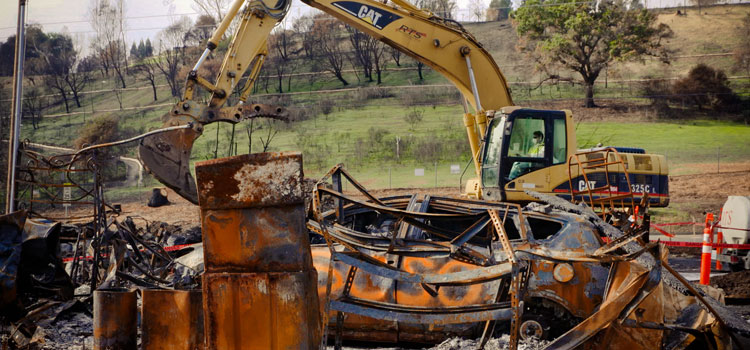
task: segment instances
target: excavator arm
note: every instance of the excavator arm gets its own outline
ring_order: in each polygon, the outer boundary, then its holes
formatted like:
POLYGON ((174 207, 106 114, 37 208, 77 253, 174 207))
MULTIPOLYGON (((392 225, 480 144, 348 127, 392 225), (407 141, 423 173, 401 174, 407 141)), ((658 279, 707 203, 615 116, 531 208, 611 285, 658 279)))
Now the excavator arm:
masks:
POLYGON ((475 167, 476 176, 480 176, 481 166, 479 158, 481 140, 486 130, 487 122, 486 111, 494 111, 513 104, 509 89, 505 78, 493 59, 477 40, 456 21, 443 19, 404 0, 393 0, 386 2, 371 0, 301 0, 307 4, 329 14, 371 36, 429 66, 443 75, 455 85, 465 99, 474 109, 474 113, 465 112, 464 121, 475 167))
POLYGON ((287 13, 291 0, 251 0, 243 7, 247 0, 235 0, 228 13, 208 41, 206 48, 187 78, 184 94, 180 102, 176 103, 169 112, 162 117, 164 127, 183 125, 187 124, 192 127, 158 134, 143 139, 139 147, 139 156, 148 170, 160 181, 194 204, 198 202, 196 185, 190 170, 190 156, 194 141, 201 135, 204 125, 215 122, 237 123, 248 118, 265 117, 286 120, 286 112, 282 108, 260 104, 245 104, 267 53, 267 38, 271 31, 283 18, 287 13), (224 59, 214 84, 198 74, 199 68, 217 46, 233 19, 240 15, 240 21, 224 59), (240 93, 238 105, 224 107, 230 94, 247 71, 248 78, 240 93), (211 94, 208 104, 197 103, 193 98, 195 91, 199 88, 203 88, 211 94))
MULTIPOLYGON (((211 37, 204 52, 188 76, 183 98, 163 118, 165 127, 190 124, 191 128, 154 135, 142 141, 139 150, 142 161, 156 178, 193 203, 197 203, 197 191, 189 166, 190 155, 194 140, 202 134, 204 124, 220 121, 235 123, 247 118, 260 117, 285 118, 283 109, 258 104, 247 106, 245 102, 266 55, 266 38, 287 12, 290 0, 251 0, 241 9, 246 0, 235 0, 227 15, 211 37), (241 20, 214 84, 198 75, 198 69, 208 56, 217 46, 233 18, 240 16, 241 20), (223 107, 230 93, 244 73, 249 71, 249 77, 241 92, 238 106, 223 107), (207 106, 193 101, 194 91, 200 87, 212 94, 207 106)), ((404 0, 393 0, 389 3, 371 0, 302 0, 307 4, 323 11, 433 68, 452 82, 462 94, 466 111, 464 121, 477 175, 482 171, 479 157, 480 143, 487 126, 487 112, 514 105, 505 78, 490 55, 475 38, 457 22, 441 18, 404 0), (467 105, 472 105, 473 113, 469 112, 467 105)))

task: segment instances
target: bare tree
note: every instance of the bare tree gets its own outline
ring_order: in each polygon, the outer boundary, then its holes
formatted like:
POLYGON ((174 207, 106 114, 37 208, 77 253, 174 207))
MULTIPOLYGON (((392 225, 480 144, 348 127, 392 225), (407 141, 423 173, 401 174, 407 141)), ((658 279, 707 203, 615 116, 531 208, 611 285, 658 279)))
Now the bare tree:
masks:
POLYGON ((377 42, 378 40, 366 34, 351 26, 347 25, 346 28, 353 51, 356 60, 362 68, 365 77, 371 82, 373 81, 372 73, 374 64, 373 59, 373 47, 377 42))
POLYGON ((33 87, 35 88, 28 88, 24 90, 24 95, 22 109, 23 107, 23 117, 31 116, 32 126, 34 130, 38 129, 41 119, 41 115, 44 107, 42 95, 39 88, 33 87))
POLYGON ((193 0, 193 9, 200 13, 200 14, 209 16, 215 19, 215 23, 221 22, 226 14, 226 10, 230 2, 229 0, 193 0))
POLYGON ((178 73, 180 68, 181 58, 183 54, 182 45, 184 42, 184 34, 188 31, 189 25, 186 27, 186 21, 179 21, 162 30, 159 35, 159 57, 154 60, 156 67, 164 76, 170 88, 173 97, 179 97, 181 93, 181 82, 178 78, 178 73))
POLYGON ((445 19, 454 19, 454 14, 457 9, 457 5, 455 0, 421 0, 417 2, 417 6, 428 10, 432 12, 436 15, 445 19))
POLYGON ((342 24, 334 20, 323 17, 318 17, 313 26, 313 39, 317 50, 322 56, 325 69, 333 74, 345 86, 349 84, 343 76, 343 70, 345 62, 349 60, 345 51, 340 37, 342 34, 342 24))
POLYGON ((291 83, 293 75, 300 67, 301 61, 298 59, 289 59, 285 64, 287 68, 287 92, 291 91, 291 83))
POLYGON ((148 58, 142 60, 135 68, 137 73, 141 76, 148 80, 152 88, 153 96, 153 100, 156 101, 158 100, 157 94, 156 83, 156 77, 159 71, 156 64, 154 59, 148 58))
POLYGON ((75 70, 70 71, 70 73, 64 76, 65 81, 73 95, 77 107, 81 109, 80 95, 81 93, 91 80, 91 71, 87 70, 87 67, 83 66, 80 62, 76 65, 75 70))
POLYGON ((487 11, 487 6, 483 0, 470 0, 468 6, 471 13, 473 17, 476 21, 481 21, 485 19, 486 9, 487 11))
POLYGON ((216 20, 212 16, 206 15, 201 15, 196 21, 192 28, 185 34, 185 40, 187 44, 191 46, 195 46, 204 47, 207 41, 211 37, 213 30, 216 26, 216 20))
POLYGON ((420 61, 416 60, 418 73, 419 79, 420 81, 424 80, 423 75, 423 71, 424 63, 423 63, 420 61))
POLYGON ((123 108, 123 93, 121 89, 115 81, 113 85, 113 90, 112 90, 118 102, 119 108, 121 111, 123 108))
POLYGON ((126 88, 126 83, 123 74, 123 70, 127 69, 127 48, 124 39, 124 32, 126 28, 124 16, 124 0, 92 0, 92 4, 90 10, 90 23, 96 34, 91 43, 92 50, 98 54, 106 75, 109 75, 109 68, 114 69, 120 81, 122 88, 126 88))
POLYGON ((79 59, 79 54, 80 50, 74 50, 72 53, 73 66, 64 77, 65 81, 73 95, 77 107, 81 109, 80 94, 92 79, 91 75, 93 70, 95 69, 95 63, 93 60, 86 58, 79 59))
POLYGON ((267 152, 270 146, 270 144, 279 131, 276 125, 276 121, 267 118, 266 123, 266 127, 267 131, 265 139, 260 135, 259 139, 263 147, 262 152, 267 152))
POLYGON ((391 57, 398 67, 400 67, 401 51, 391 46, 388 46, 388 51, 391 57))
POLYGON ((377 84, 382 84, 382 72, 385 67, 385 61, 386 45, 376 39, 371 48, 373 62, 374 64, 375 73, 377 76, 377 84))
POLYGON ((287 66, 284 61, 284 59, 278 51, 274 50, 269 53, 265 67, 270 68, 275 77, 277 81, 277 89, 278 93, 283 93, 283 81, 284 75, 288 67, 287 66))
POLYGON ((269 36, 268 40, 268 44, 272 50, 276 52, 284 61, 288 61, 294 53, 292 48, 294 39, 294 32, 290 30, 283 29, 283 27, 278 27, 279 29, 269 36))
POLYGON ((312 30, 315 22, 312 15, 303 15, 296 19, 292 26, 292 30, 301 38, 301 49, 304 54, 304 57, 308 59, 314 59, 314 48, 313 50, 314 42, 313 34, 312 30))

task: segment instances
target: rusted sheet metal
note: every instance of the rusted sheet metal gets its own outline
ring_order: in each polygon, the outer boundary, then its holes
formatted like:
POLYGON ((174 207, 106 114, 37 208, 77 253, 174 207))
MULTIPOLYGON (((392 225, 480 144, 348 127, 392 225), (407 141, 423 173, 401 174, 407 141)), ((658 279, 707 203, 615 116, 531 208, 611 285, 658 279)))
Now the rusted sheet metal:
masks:
MULTIPOLYGON (((338 305, 346 314, 343 331, 343 337, 362 340, 394 342, 399 341, 438 341, 448 334, 455 335, 459 334, 470 335, 473 323, 495 317, 505 318, 508 306, 491 306, 498 288, 498 281, 453 286, 427 287, 438 290, 434 297, 419 282, 411 283, 387 277, 392 273, 397 277, 425 275, 433 275, 437 280, 442 273, 449 278, 442 281, 457 282, 456 277, 474 278, 475 271, 487 271, 480 267, 451 259, 447 257, 436 259, 402 257, 403 270, 395 270, 372 264, 370 268, 380 269, 374 274, 363 269, 356 274, 349 295, 355 300, 367 300, 366 304, 338 304, 329 315, 329 327, 334 327, 338 305), (458 312, 463 305, 483 305, 467 309, 462 313, 458 312), (383 306, 380 310, 373 306, 383 306), (480 311, 483 307, 489 310, 480 311)), ((315 267, 319 271, 318 290, 320 300, 325 300, 327 275, 330 253, 326 246, 314 246, 313 253, 315 267)), ((335 299, 341 297, 350 265, 343 260, 334 262, 331 298, 335 299)), ((386 253, 368 252, 370 257, 382 263, 386 263, 386 253)), ((507 266, 498 264, 499 270, 506 272, 507 266)))
POLYGON ((279 206, 303 203, 304 199, 301 185, 302 181, 302 155, 297 152, 282 152, 280 153, 268 153, 250 154, 220 159, 197 162, 195 167, 198 180, 198 192, 199 202, 202 209, 236 209, 273 206, 279 206))
POLYGON ((550 300, 562 306, 574 316, 579 317, 588 317, 603 300, 604 291, 609 269, 601 264, 574 262, 568 264, 573 267, 573 276, 568 282, 560 282, 555 279, 554 274, 556 263, 548 260, 536 260, 531 262, 531 271, 529 282, 528 297, 539 298, 550 300))
MULTIPOLYGON (((350 314, 345 316, 344 337, 351 335, 357 339, 369 341, 382 341, 397 342, 398 328, 396 322, 380 320, 360 315, 350 314)), ((365 273, 357 273, 351 287, 350 296, 386 303, 395 303, 395 280, 365 273)), ((320 309, 321 314, 325 312, 325 306, 322 302, 326 299, 326 287, 328 279, 328 269, 330 257, 330 250, 324 246, 314 246, 312 252, 314 266, 318 273, 318 297, 321 302, 320 309)), ((332 272, 332 278, 331 297, 341 296, 350 265, 335 260, 332 272)), ((335 326, 336 312, 332 310, 328 318, 328 327, 335 326)), ((382 253, 380 256, 372 256, 385 264, 385 258, 382 253)))
POLYGON ((512 269, 510 264, 505 263, 477 269, 474 265, 457 262, 453 264, 446 263, 445 259, 429 259, 405 257, 403 261, 403 271, 386 265, 377 265, 346 253, 336 253, 334 258, 351 266, 355 266, 363 271, 383 277, 416 284, 423 283, 434 285, 474 284, 480 282, 488 281, 511 275, 512 269), (437 270, 434 265, 442 265, 437 270))
POLYGON ((137 349, 136 337, 137 337, 137 318, 136 291, 120 290, 96 290, 94 293, 94 306, 93 337, 95 350, 133 350, 137 349))
POLYGON ((201 290, 162 290, 144 289, 142 293, 141 328, 142 350, 189 350, 204 349, 204 327, 202 294, 201 290))
POLYGON ((640 303, 649 298, 652 307, 639 309, 636 317, 641 318, 645 317, 649 320, 663 320, 664 316, 660 302, 659 293, 651 297, 651 293, 660 286, 661 271, 658 267, 650 271, 639 265, 627 262, 621 262, 616 265, 607 297, 595 313, 549 345, 547 349, 573 349, 582 344, 599 332, 604 330, 598 341, 610 339, 609 348, 618 349, 652 349, 660 347, 663 334, 662 330, 623 328, 611 323, 620 317, 628 317, 640 303))
POLYGON ((469 323, 492 320, 509 320, 512 314, 509 304, 500 304, 488 305, 484 308, 465 307, 461 306, 453 307, 427 308, 410 307, 399 305, 398 309, 390 305, 377 304, 367 300, 332 300, 331 308, 338 311, 373 317, 378 319, 416 324, 424 324, 437 325, 457 323, 469 323))
POLYGON ((242 272, 301 271, 312 266, 308 235, 305 229, 304 209, 302 203, 298 204, 264 208, 254 208, 242 210, 202 210, 202 223, 204 247, 205 266, 208 273, 217 272, 242 272))
POLYGON ((315 349, 320 342, 320 317, 318 295, 316 291, 317 273, 313 268, 308 235, 305 227, 302 191, 302 159, 300 153, 263 153, 228 158, 198 163, 196 167, 204 244, 204 260, 206 272, 203 276, 203 302, 206 349, 315 349))
POLYGON ((261 273, 212 273, 203 275, 204 309, 211 311, 205 314, 206 350, 244 349, 315 349, 320 342, 318 302, 317 294, 307 292, 313 288, 316 278, 315 270, 305 272, 261 273))

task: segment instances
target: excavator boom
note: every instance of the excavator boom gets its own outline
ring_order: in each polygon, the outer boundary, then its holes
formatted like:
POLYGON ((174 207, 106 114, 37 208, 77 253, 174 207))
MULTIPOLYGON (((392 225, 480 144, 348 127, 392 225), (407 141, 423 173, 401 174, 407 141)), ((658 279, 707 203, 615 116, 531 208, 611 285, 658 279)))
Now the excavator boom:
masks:
POLYGON ((474 37, 457 22, 440 18, 424 10, 419 9, 404 0, 396 0, 388 4, 379 1, 367 0, 301 0, 306 4, 319 9, 427 65, 439 72, 453 83, 476 111, 496 110, 513 104, 505 78, 491 56, 474 37), (476 72, 481 72, 481 79, 473 79, 469 67, 476 72), (476 86, 472 88, 472 79, 476 86))

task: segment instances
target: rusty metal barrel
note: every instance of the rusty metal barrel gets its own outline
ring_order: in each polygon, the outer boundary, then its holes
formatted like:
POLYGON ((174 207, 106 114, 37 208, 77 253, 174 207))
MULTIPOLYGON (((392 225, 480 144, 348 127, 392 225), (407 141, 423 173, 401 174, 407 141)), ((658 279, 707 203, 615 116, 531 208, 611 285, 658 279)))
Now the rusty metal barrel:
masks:
POLYGON ((93 301, 94 313, 93 337, 95 350, 137 350, 137 298, 135 290, 115 289, 111 290, 98 290, 94 291, 94 297, 93 301))
POLYGON ((317 285, 317 274, 313 267, 308 234, 305 226, 304 197, 302 189, 302 158, 300 153, 284 152, 245 155, 195 163, 204 247, 203 303, 205 324, 206 349, 316 349, 321 339, 317 285))
POLYGON ((141 324, 141 350, 195 350, 204 348, 204 327, 202 297, 202 290, 166 290, 144 289, 142 293, 141 324))

